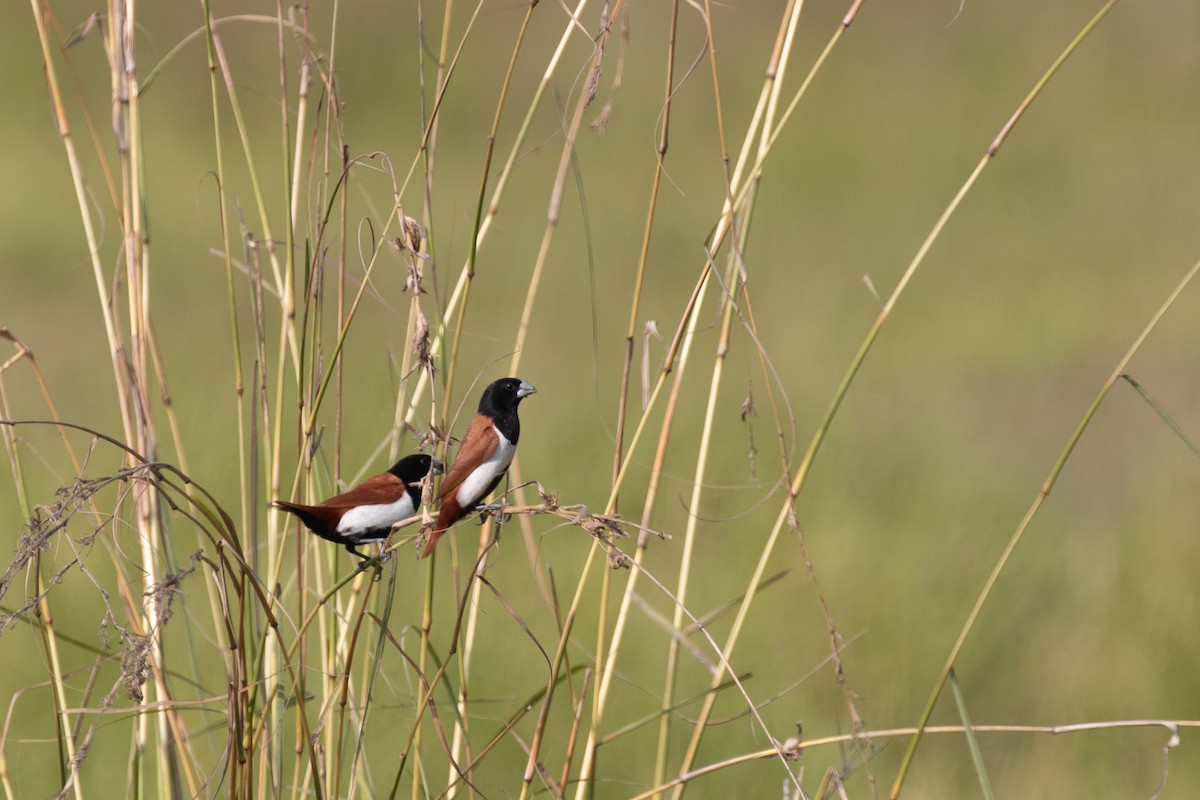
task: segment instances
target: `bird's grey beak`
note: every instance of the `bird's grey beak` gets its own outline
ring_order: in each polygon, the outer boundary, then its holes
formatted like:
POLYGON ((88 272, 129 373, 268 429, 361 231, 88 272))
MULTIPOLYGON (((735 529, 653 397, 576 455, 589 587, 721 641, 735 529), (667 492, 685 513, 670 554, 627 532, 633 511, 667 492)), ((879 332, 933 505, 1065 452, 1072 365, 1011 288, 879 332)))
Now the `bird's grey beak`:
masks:
POLYGON ((442 475, 445 471, 445 466, 443 460, 436 458, 431 458, 430 475, 442 475))
POLYGON ((521 380, 517 393, 518 400, 535 393, 537 390, 530 384, 521 380))

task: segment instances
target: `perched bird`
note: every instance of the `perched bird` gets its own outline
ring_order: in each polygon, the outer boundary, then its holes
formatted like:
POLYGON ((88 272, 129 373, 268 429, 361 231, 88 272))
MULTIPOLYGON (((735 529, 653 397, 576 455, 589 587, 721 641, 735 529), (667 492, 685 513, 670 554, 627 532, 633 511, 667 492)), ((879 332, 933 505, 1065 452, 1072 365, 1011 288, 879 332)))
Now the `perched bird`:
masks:
POLYGON ((275 506, 296 515, 312 532, 324 539, 342 545, 365 563, 370 558, 356 549, 361 544, 385 541, 394 524, 415 515, 421 501, 420 481, 431 473, 437 475, 443 472, 443 464, 427 454, 405 456, 387 471, 372 477, 346 492, 312 506, 276 500, 275 506))
POLYGON ((497 487, 513 460, 520 433, 520 425, 517 408, 522 399, 536 391, 532 385, 518 378, 508 377, 493 382, 483 392, 477 413, 460 445, 455 459, 439 490, 441 508, 422 557, 427 557, 446 530, 464 516, 472 511, 497 487))

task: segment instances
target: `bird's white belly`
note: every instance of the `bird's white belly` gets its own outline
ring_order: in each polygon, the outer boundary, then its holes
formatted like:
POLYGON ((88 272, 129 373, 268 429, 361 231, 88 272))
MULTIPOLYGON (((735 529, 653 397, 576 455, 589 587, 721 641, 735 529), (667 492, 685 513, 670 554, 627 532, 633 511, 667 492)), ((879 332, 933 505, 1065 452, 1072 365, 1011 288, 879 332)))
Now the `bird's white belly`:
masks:
POLYGON ((396 523, 413 516, 415 509, 411 500, 406 493, 401 499, 389 504, 375 504, 358 506, 344 513, 337 527, 339 533, 351 535, 383 528, 389 528, 396 523))
POLYGON ((466 510, 477 504, 492 483, 509 468, 515 453, 515 446, 497 429, 492 426, 498 438, 498 445, 490 458, 478 466, 461 484, 455 496, 460 508, 466 510))

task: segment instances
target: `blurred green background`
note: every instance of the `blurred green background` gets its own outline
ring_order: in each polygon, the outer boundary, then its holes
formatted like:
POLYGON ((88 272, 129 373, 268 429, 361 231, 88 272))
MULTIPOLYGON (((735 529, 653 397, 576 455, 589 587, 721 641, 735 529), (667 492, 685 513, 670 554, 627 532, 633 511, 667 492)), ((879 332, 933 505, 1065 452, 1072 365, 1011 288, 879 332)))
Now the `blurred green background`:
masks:
MULTIPOLYGON (((846 650, 846 674, 871 729, 914 725, 972 601, 1070 435, 1119 358, 1200 253, 1200 4, 1119 3, 1038 98, 934 247, 861 370, 800 499, 800 522, 846 650)), ((1022 98, 1101 3, 866 3, 767 161, 745 261, 760 334, 795 414, 788 445, 802 453, 880 305, 864 278, 886 298, 931 227, 1022 98)), ((1124 382, 1110 395, 1001 580, 957 667, 974 723, 1056 724, 1136 718, 1200 719, 1197 577, 1200 560, 1200 460, 1124 382)), ((608 128, 583 134, 520 373, 540 390, 522 408, 521 474, 597 510, 607 497, 621 359, 661 117, 668 4, 631 3, 620 88, 613 43, 593 111, 613 100, 608 128)), ((153 313, 193 476, 236 509, 238 477, 226 288, 216 208, 211 100, 202 38, 194 38, 161 67, 143 96, 153 313)), ((49 115, 41 59, 30 11, 22 7, 0 31, 0 66, 8 79, 0 122, 0 321, 33 350, 65 419, 119 434, 112 368, 64 152, 49 115)), ((702 523, 693 611, 701 613, 742 592, 782 498, 770 488, 779 471, 765 389, 749 339, 739 331, 727 365, 702 523), (760 411, 745 424, 738 414, 749 389, 760 411)), ((462 369, 495 378, 507 359, 542 232, 566 114, 579 90, 591 45, 576 35, 529 136, 495 227, 480 252, 462 369)), ((486 137, 524 3, 485 2, 441 109, 431 210, 433 296, 443 303, 466 257, 486 137)), ((698 270, 725 192, 708 62, 703 59, 674 95, 665 191, 655 224, 640 326, 650 320, 669 339, 698 270)), ((339 6, 334 60, 350 153, 384 152, 403 176, 422 135, 415 3, 359 2, 339 6)), ((1160 783, 1166 732, 1153 728, 1064 736, 992 735, 981 742, 999 796, 1148 797, 1160 783)), ((390 425, 397 381, 389 360, 405 348, 401 260, 389 254, 348 340, 344 458, 351 473, 381 469, 368 458, 390 425)), ((734 662, 759 701, 785 689, 829 654, 823 623, 793 538, 784 538, 772 566, 794 572, 760 598, 734 662)), ((221 27, 274 213, 282 220, 277 29, 244 19, 221 27)), ((1129 369, 1193 440, 1200 438, 1199 287, 1189 287, 1129 369)), ((736 152, 761 83, 783 3, 751 2, 713 7, 724 125, 736 152)), ((651 546, 647 566, 665 580, 675 575, 716 332, 714 318, 689 369, 655 526, 677 537, 651 546)), ((85 96, 104 146, 112 148, 107 62, 94 34, 69 50, 80 80, 70 118, 102 216, 105 265, 115 269, 119 235, 77 99, 85 96)), ((21 797, 57 792, 45 687, 21 695, 3 751, 21 797)), ((510 617, 492 607, 473 691, 508 705, 539 685, 512 681, 539 658, 510 617)), ((775 735, 829 736, 849 728, 840 692, 826 668, 761 711, 775 735)), ((609 729, 656 709, 665 636, 652 620, 636 615, 630 640, 655 652, 625 651, 609 729)), ((927 738, 908 786, 911 797, 969 797, 979 790, 961 737, 927 738)), ((496 148, 505 155, 565 21, 562 6, 540 3, 496 148)), ((140 8, 139 71, 143 77, 202 24, 199 4, 147 3, 140 8)), ((351 275, 393 201, 387 175, 360 169, 351 182, 351 275)), ((21 430, 34 501, 46 503, 74 477, 50 430, 21 430)), ((784 772, 768 761, 720 772, 691 787, 696 797, 777 796, 784 772)), ((543 632, 553 625, 529 588, 524 544, 511 535, 489 576, 543 632)), ((622 741, 603 752, 601 796, 624 797, 642 788, 652 751, 622 741)), ((846 3, 807 3, 787 97, 846 13, 846 3)), ((571 586, 587 546, 578 530, 536 523, 560 584, 571 586)), ((93 590, 78 577, 59 597, 63 630, 97 641, 93 590)), ((1192 798, 1200 791, 1200 755, 1185 729, 1161 797, 1192 798)), ((712 731, 699 763, 769 746, 745 718, 712 731)), ((32 375, 18 366, 3 376, 14 417, 46 417, 32 375)), ((45 680, 45 667, 34 657, 9 661, 0 678, 0 697, 45 680)), ((679 72, 702 54, 702 20, 688 7, 681 12, 679 72)), ((643 446, 621 511, 636 520, 653 450, 643 446)), ((884 794, 906 743, 885 745, 868 767, 884 794)), ((524 759, 517 747, 489 779, 499 797, 516 786, 524 759)), ((53 3, 62 38, 100 7, 78 2, 53 3)), ((23 523, 11 481, 2 481, 0 499, 11 543, 23 523)), ((413 577, 396 601, 409 623, 419 614, 419 571, 403 558, 413 577)), ((213 2, 214 15, 275 14, 273 4, 213 2)), ((251 206, 243 159, 231 148, 232 193, 251 206)), ((313 8, 313 33, 328 55, 330 10, 313 8)), ((4 632, 5 653, 35 641, 25 626, 4 632)), ((809 781, 836 754, 806 753, 809 781)), ((699 692, 708 676, 689 663, 683 685, 699 692)), ((865 772, 854 773, 850 796, 872 796, 865 772)), ((427 33, 436 43, 442 11, 425 8, 427 33)), ((671 604, 644 585, 647 602, 668 616, 671 604)), ((958 721, 948 693, 933 720, 958 721)), ((650 340, 649 364, 657 369, 666 343, 650 340)), ((405 211, 419 217, 421 191, 410 191, 405 211)), ((718 715, 743 708, 731 694, 718 704, 718 715)), ((84 774, 115 768, 93 754, 84 774)))

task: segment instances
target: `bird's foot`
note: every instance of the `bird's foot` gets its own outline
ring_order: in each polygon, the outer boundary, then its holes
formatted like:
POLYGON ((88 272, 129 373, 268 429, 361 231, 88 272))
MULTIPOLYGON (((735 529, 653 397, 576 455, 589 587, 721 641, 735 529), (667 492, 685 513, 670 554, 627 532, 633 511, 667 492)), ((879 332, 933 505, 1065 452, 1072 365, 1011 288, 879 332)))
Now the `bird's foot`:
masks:
POLYGON ((482 504, 473 509, 480 513, 479 522, 482 525, 490 514, 498 525, 502 525, 509 519, 510 515, 503 513, 504 503, 496 503, 492 504, 482 504))
POLYGON ((378 582, 382 577, 382 564, 391 559, 392 553, 386 550, 375 556, 367 556, 363 554, 355 552, 355 555, 359 555, 360 560, 357 566, 356 573, 365 571, 372 568, 374 569, 373 581, 378 582))

